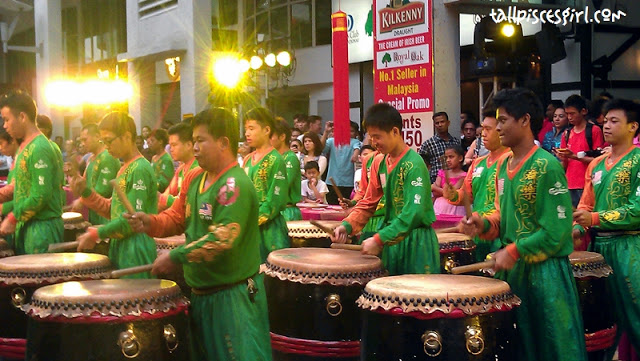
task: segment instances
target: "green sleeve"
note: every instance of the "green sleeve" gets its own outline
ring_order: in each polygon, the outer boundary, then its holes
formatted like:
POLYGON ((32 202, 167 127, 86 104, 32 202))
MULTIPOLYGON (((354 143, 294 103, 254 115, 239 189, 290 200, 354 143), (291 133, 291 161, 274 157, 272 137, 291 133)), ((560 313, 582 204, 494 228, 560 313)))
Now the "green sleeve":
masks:
POLYGON ((174 175, 174 167, 173 162, 166 152, 158 161, 159 164, 157 166, 158 168, 156 172, 157 180, 157 185, 158 191, 162 193, 169 186, 170 182, 174 175))
POLYGON ((102 159, 99 166, 97 170, 98 174, 95 176, 96 180, 94 185, 94 189, 97 193, 103 197, 110 197, 112 193, 112 187, 109 182, 116 177, 117 173, 120 168, 119 162, 114 158, 109 156, 102 159))
POLYGON ((556 255, 569 245, 572 247, 572 212, 571 199, 568 191, 564 192, 549 192, 553 188, 568 189, 565 175, 559 164, 550 163, 547 167, 547 172, 540 175, 536 189, 535 212, 535 219, 523 219, 523 222, 538 224, 537 229, 527 236, 516 239, 515 243, 518 251, 526 262, 537 262, 556 255), (561 187, 557 187, 555 183, 560 183, 561 187))
POLYGON ((27 161, 27 167, 30 171, 30 185, 28 195, 26 198, 14 203, 13 213, 17 220, 21 222, 26 222, 36 214, 49 202, 54 201, 54 196, 51 188, 53 184, 61 184, 53 178, 57 175, 56 169, 59 165, 52 147, 33 147, 27 161))
POLYGON ((293 154, 289 154, 285 160, 286 175, 287 177, 289 188, 288 193, 290 194, 295 190, 297 185, 298 192, 293 194, 291 198, 294 205, 301 200, 301 195, 300 191, 301 183, 301 175, 299 163, 298 159, 293 154))
MULTIPOLYGON (((129 175, 126 183, 126 187, 125 191, 127 198, 134 208, 136 212, 142 212, 150 214, 157 214, 157 194, 155 182, 151 172, 144 168, 137 166, 129 175), (155 203, 152 201, 155 197, 155 203)), ((122 215, 126 211, 114 191, 111 201, 111 221, 98 228, 98 233, 101 239, 110 238, 115 238, 119 239, 128 237, 134 233, 127 221, 122 215)))
MULTIPOLYGON (((246 208, 246 203, 240 200, 247 198, 248 194, 253 188, 250 182, 243 184, 238 184, 238 194, 237 199, 234 203, 222 206, 218 203, 216 199, 211 199, 210 203, 214 205, 213 216, 211 223, 216 229, 199 237, 202 238, 176 248, 170 252, 170 257, 173 262, 183 264, 191 262, 194 263, 199 263, 204 260, 211 261, 215 261, 215 256, 232 248, 235 241, 245 238, 247 230, 251 227, 255 227, 255 212, 252 219, 246 208)), ((198 219, 197 222, 204 222, 198 219)), ((209 194, 219 194, 217 192, 209 194)))
POLYGON ((168 195, 166 201, 166 206, 167 208, 171 207, 174 202, 176 197, 172 195, 168 195))
POLYGON ((276 216, 280 215, 281 210, 286 206, 287 198, 288 186, 285 166, 282 157, 274 157, 274 160, 268 172, 268 177, 271 181, 268 187, 265 201, 260 204, 259 209, 259 223, 262 224, 268 220, 274 219, 276 216))
POLYGON ((639 172, 632 172, 631 177, 631 189, 628 200, 621 206, 613 209, 609 209, 599 212, 598 217, 600 224, 596 226, 599 230, 638 230, 640 227, 640 178, 638 178, 639 172))
MULTIPOLYGON (((395 242, 404 238, 413 230, 424 224, 425 213, 433 206, 426 207, 424 202, 431 202, 430 195, 427 191, 429 183, 429 175, 425 166, 422 167, 414 166, 406 172, 403 185, 395 184, 391 187, 399 187, 402 194, 403 204, 400 213, 395 216, 387 226, 381 229, 378 233, 381 240, 385 243, 392 241, 395 242)), ((388 189, 392 192, 397 193, 398 189, 388 189)), ((396 167, 400 166, 399 163, 396 167)))
POLYGON ((12 212, 14 207, 12 206, 14 205, 13 200, 12 200, 2 204, 2 215, 3 217, 7 215, 12 212))

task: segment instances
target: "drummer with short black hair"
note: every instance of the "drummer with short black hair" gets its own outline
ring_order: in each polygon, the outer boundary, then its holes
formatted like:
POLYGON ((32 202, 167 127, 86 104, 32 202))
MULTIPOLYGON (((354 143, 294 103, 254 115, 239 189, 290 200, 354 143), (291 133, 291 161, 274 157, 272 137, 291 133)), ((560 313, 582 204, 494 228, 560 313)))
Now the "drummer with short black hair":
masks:
POLYGON ((633 140, 640 132, 640 105, 630 100, 614 99, 604 104, 605 119, 603 129, 605 140, 611 147, 611 152, 601 156, 592 161, 586 171, 584 192, 578 206, 578 210, 574 212, 573 218, 576 223, 574 227, 574 242, 578 242, 588 228, 595 230, 594 250, 602 255, 614 271, 607 279, 618 321, 619 333, 626 332, 636 350, 640 350, 640 301, 636 296, 640 290, 640 270, 636 262, 640 255, 640 184, 640 149, 633 144, 633 140))
POLYGON ((157 215, 150 215, 139 212, 132 216, 127 216, 132 227, 138 231, 143 231, 155 237, 164 237, 184 233, 186 237, 185 244, 158 256, 151 273, 162 275, 174 272, 182 264, 186 281, 192 289, 190 317, 191 321, 192 360, 271 360, 271 352, 266 295, 263 284, 263 275, 258 273, 261 261, 260 252, 260 233, 258 224, 259 202, 252 182, 237 162, 238 128, 236 119, 227 109, 213 108, 198 113, 193 120, 194 154, 201 166, 187 173, 180 193, 170 208, 157 215))
POLYGON ((431 225, 436 220, 430 193, 425 185, 429 182, 429 174, 425 164, 420 155, 405 144, 402 133, 403 123, 400 113, 388 103, 379 103, 369 108, 365 116, 365 125, 372 142, 383 156, 376 157, 371 168, 371 176, 364 198, 358 202, 350 214, 334 232, 333 242, 346 243, 347 236, 357 234, 374 214, 383 196, 386 211, 383 221, 376 233, 362 242, 362 253, 381 256, 384 265, 390 275, 440 273, 439 247, 436 235, 431 225))

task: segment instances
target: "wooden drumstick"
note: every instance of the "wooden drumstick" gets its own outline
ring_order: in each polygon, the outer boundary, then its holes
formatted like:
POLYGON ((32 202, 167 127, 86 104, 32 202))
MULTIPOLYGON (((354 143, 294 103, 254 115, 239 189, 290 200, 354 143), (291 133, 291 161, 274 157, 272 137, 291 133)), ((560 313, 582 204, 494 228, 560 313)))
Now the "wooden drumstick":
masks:
POLYGON ((110 181, 110 182, 118 197, 120 201, 124 206, 129 214, 135 214, 135 210, 129 201, 126 195, 123 191, 117 184, 116 178, 110 181))
POLYGON ((363 247, 362 245, 347 244, 337 243, 332 243, 330 247, 334 249, 341 249, 357 251, 361 251, 363 247))
POLYGON ((495 259, 491 259, 486 261, 462 266, 454 267, 451 269, 451 273, 455 275, 460 274, 472 272, 479 271, 482 269, 489 268, 493 268, 495 264, 495 259))
POLYGON ((342 194, 337 185, 333 177, 329 177, 329 180, 333 188, 339 199, 340 200, 345 201, 345 199, 342 194))
POLYGON ((120 278, 124 276, 151 271, 153 264, 148 264, 146 265, 138 266, 112 271, 110 274, 110 278, 120 278))
POLYGON ((309 222, 313 225, 326 233, 331 236, 333 236, 334 232, 332 229, 322 224, 316 220, 310 220, 309 222))
POLYGON ((70 242, 65 242, 50 244, 48 247, 48 252, 54 253, 58 252, 74 250, 79 246, 79 242, 77 241, 72 241, 70 242))
POLYGON ((463 193, 463 202, 465 210, 467 220, 471 219, 472 215, 473 215, 472 210, 471 203, 467 193, 464 190, 463 193))
POLYGON ((435 229, 436 234, 449 233, 460 233, 457 227, 450 227, 446 228, 435 229))
POLYGON ((446 156, 444 155, 440 157, 442 169, 444 174, 445 179, 443 180, 445 181, 444 183, 445 185, 449 184, 449 176, 448 171, 447 173, 448 168, 446 165, 446 156))

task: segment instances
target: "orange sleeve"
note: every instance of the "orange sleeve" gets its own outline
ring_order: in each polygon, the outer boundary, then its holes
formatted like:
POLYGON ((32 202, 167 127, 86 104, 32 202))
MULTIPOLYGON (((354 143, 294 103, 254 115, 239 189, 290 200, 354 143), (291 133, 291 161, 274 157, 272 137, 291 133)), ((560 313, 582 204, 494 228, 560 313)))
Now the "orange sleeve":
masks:
POLYGON ((163 193, 160 196, 158 202, 158 209, 166 209, 167 205, 167 200, 169 196, 178 196, 178 183, 179 175, 185 165, 184 166, 184 162, 175 172, 173 177, 170 182, 170 183, 163 193))
POLYGON ((384 159, 384 155, 380 154, 373 161, 370 172, 369 182, 363 199, 359 201, 348 216, 342 221, 348 223, 352 229, 351 234, 356 234, 362 230, 370 218, 375 212, 378 204, 383 195, 383 189, 378 176, 379 168, 381 163, 384 159))
POLYGON ((204 172, 203 168, 197 167, 188 172, 185 176, 181 190, 178 196, 170 208, 165 210, 161 213, 156 215, 151 215, 151 221, 148 234, 153 237, 164 237, 183 233, 185 228, 185 215, 187 200, 187 194, 193 180, 196 177, 204 172))
POLYGON ((80 199, 82 204, 91 209, 103 217, 109 219, 111 218, 110 212, 111 204, 111 198, 105 198, 100 195, 95 191, 91 190, 91 194, 87 197, 82 196, 80 199))
POLYGON ((13 198, 14 191, 15 187, 15 185, 13 182, 16 180, 13 180, 12 183, 8 184, 0 189, 0 203, 4 203, 12 200, 13 198))
POLYGON ((582 196, 578 205, 576 209, 592 212, 595 205, 595 195, 592 182, 591 176, 596 165, 603 160, 605 156, 600 156, 592 161, 588 166, 585 172, 585 182, 582 196))

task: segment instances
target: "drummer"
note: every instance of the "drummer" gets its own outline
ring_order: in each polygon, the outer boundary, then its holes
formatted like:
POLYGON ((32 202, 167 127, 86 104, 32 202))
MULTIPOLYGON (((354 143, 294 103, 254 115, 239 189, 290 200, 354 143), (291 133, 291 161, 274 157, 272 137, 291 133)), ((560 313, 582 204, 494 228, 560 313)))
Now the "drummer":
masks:
POLYGON ((271 139, 271 144, 283 157, 285 165, 288 188, 286 204, 286 208, 282 212, 285 221, 291 221, 302 220, 302 215, 300 210, 296 205, 301 199, 301 176, 299 158, 290 150, 289 143, 291 136, 291 128, 284 119, 280 117, 276 117, 271 139))
MULTIPOLYGON (((473 211, 483 217, 494 210, 495 194, 495 177, 497 161, 508 153, 509 149, 501 144, 499 134, 496 129, 497 121, 495 117, 495 110, 491 109, 483 113, 484 119, 482 125, 482 138, 484 146, 489 150, 489 154, 474 160, 469 169, 465 178, 462 188, 456 190, 449 184, 445 184, 443 191, 443 196, 453 205, 463 205, 463 194, 467 194, 472 205, 473 211)), ((477 237, 474 240, 477 246, 475 253, 476 259, 479 262, 485 260, 487 254, 497 251, 500 247, 500 240, 496 239, 491 241, 487 241, 477 237)))
POLYGON ((460 224, 468 235, 475 236, 479 231, 484 239, 494 239, 499 235, 504 248, 495 253, 495 270, 500 272, 495 276, 508 282, 512 290, 523 302, 515 311, 521 346, 518 360, 539 361, 551 360, 560 361, 581 361, 587 359, 583 325, 576 286, 568 256, 574 250, 571 238, 571 201, 563 168, 554 156, 534 144, 534 137, 542 121, 543 113, 541 102, 532 91, 524 89, 507 89, 497 93, 493 100, 497 110, 497 130, 503 145, 511 148, 512 152, 498 162, 496 176, 497 197, 496 210, 482 217, 475 215, 469 220, 463 219, 460 224))
POLYGON ((283 158, 278 151, 274 149, 270 142, 272 132, 275 127, 273 118, 269 111, 263 108, 255 108, 247 113, 244 117, 245 121, 245 135, 248 145, 257 149, 244 158, 243 166, 253 183, 259 198, 259 211, 258 222, 262 239, 261 256, 264 262, 271 251, 290 247, 287 225, 281 212, 285 207, 288 199, 288 185, 286 177, 286 169, 283 158))
POLYGON ((171 207, 158 215, 150 215, 140 212, 129 218, 129 222, 136 231, 144 231, 155 237, 164 237, 185 232, 186 243, 169 252, 159 255, 152 270, 153 274, 171 274, 182 264, 187 284, 193 288, 191 300, 191 360, 271 360, 271 353, 266 294, 263 284, 263 275, 258 273, 261 261, 260 252, 260 233, 258 225, 259 201, 252 182, 238 165, 236 157, 238 144, 237 122, 230 112, 221 108, 213 108, 198 113, 193 120, 194 132, 194 150, 200 166, 187 174, 181 193, 171 207))
POLYGON ((586 172, 585 188, 577 210, 572 216, 577 224, 574 227, 574 239, 580 239, 587 228, 595 229, 594 250, 602 254, 606 261, 613 268, 613 273, 608 280, 619 327, 619 333, 626 332, 636 350, 640 350, 640 301, 636 296, 640 290, 640 270, 635 263, 640 255, 640 216, 640 150, 633 144, 633 140, 640 132, 640 106, 632 101, 621 99, 614 99, 604 105, 605 120, 604 129, 605 141, 611 145, 611 152, 592 161, 586 172))
POLYGON ((353 209, 350 215, 342 221, 342 225, 336 228, 332 241, 345 244, 348 235, 357 234, 373 215, 381 198, 385 197, 385 217, 377 232, 362 242, 364 254, 380 255, 384 265, 391 275, 414 273, 439 273, 440 267, 439 247, 436 235, 430 225, 436 220, 430 195, 424 183, 429 181, 428 171, 422 158, 405 144, 402 133, 403 122, 400 113, 387 103, 379 103, 369 108, 365 117, 365 123, 372 142, 383 156, 376 159, 371 168, 371 177, 365 196, 353 209))
POLYGON ((16 254, 30 254, 47 252, 49 244, 58 243, 63 240, 64 225, 61 217, 64 193, 62 186, 64 177, 62 169, 60 150, 41 133, 36 124, 37 107, 32 97, 23 92, 17 91, 9 93, 0 99, 0 110, 4 123, 4 127, 13 139, 22 139, 15 161, 18 165, 14 172, 13 210, 9 213, 0 226, 0 234, 5 235, 15 233, 16 254))
MULTIPOLYGON (((117 173, 120 168, 120 161, 111 155, 100 141, 98 124, 90 123, 83 126, 80 137, 80 141, 84 146, 86 150, 92 153, 83 176, 86 182, 87 188, 94 191, 102 197, 110 197, 112 193, 112 189, 110 181, 115 178, 117 173)), ((89 222, 93 225, 99 225, 107 223, 109 219, 101 216, 95 211, 90 209, 88 215, 89 222)), ((72 203, 72 211, 80 212, 82 208, 82 203, 79 198, 72 203)))
MULTIPOLYGON (((82 203, 103 217, 110 218, 109 222, 97 228, 92 228, 76 238, 79 243, 78 251, 94 248, 98 240, 110 239, 109 248, 109 257, 114 266, 118 269, 150 264, 155 260, 157 253, 154 239, 145 234, 135 233, 122 215, 127 209, 118 197, 115 188, 110 199, 103 197, 87 186, 86 178, 76 178, 71 182, 72 189, 75 194, 81 194, 82 203)), ((136 137, 136 126, 133 119, 126 113, 114 111, 104 116, 99 125, 99 129, 101 141, 113 157, 122 159, 124 163, 118 172, 115 180, 135 209, 149 213, 157 213, 157 187, 155 177, 150 164, 140 153, 135 143, 136 137)), ((151 274, 147 272, 126 277, 133 278, 150 278, 151 274)))
POLYGON ((176 161, 182 162, 177 169, 169 185, 160 196, 158 204, 159 210, 163 210, 171 206, 175 199, 178 195, 183 183, 186 173, 194 168, 198 167, 198 163, 194 156, 193 149, 192 132, 192 126, 185 122, 181 122, 171 127, 168 132, 171 157, 176 161))

